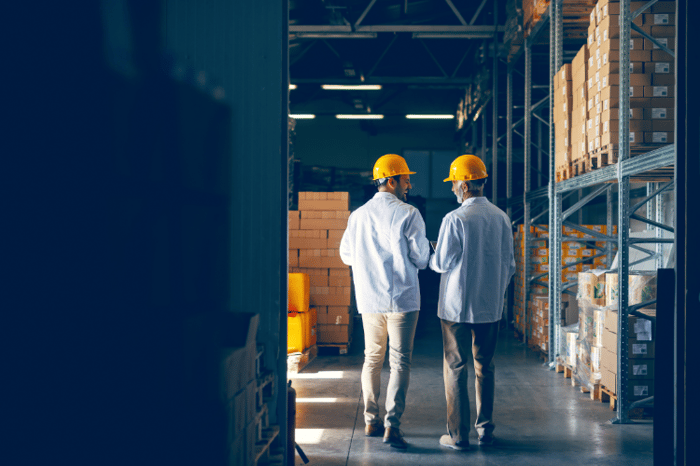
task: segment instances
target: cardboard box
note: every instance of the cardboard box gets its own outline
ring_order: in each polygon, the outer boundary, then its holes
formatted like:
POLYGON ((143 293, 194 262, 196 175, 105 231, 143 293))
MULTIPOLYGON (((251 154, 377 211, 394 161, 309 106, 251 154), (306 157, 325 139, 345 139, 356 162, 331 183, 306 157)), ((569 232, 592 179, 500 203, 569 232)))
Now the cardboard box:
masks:
POLYGON ((674 131, 661 131, 657 132, 644 132, 644 142, 654 144, 674 144, 674 131))
POLYGON ((616 352, 611 351, 606 347, 602 347, 600 351, 600 359, 601 369, 605 369, 613 373, 613 374, 617 374, 617 364, 618 364, 616 352))
POLYGON ((333 249, 321 249, 307 250, 303 249, 299 251, 299 267, 306 268, 324 268, 328 269, 339 268, 348 268, 349 266, 343 263, 338 254, 337 250, 333 249))
POLYGON ((328 249, 327 230, 289 230, 289 249, 328 249))
POLYGON ((289 219, 288 224, 289 230, 297 230, 299 229, 300 221, 299 211, 289 211, 288 213, 288 217, 289 219))
POLYGON ((605 306, 605 274, 603 274, 592 272, 580 272, 578 280, 579 286, 579 293, 583 299, 591 302, 591 304, 598 306, 605 306))
POLYGON ((610 371, 606 369, 601 369, 601 385, 605 387, 614 393, 616 393, 617 388, 616 383, 616 375, 610 371))
POLYGON ((335 325, 349 325, 353 317, 350 307, 346 306, 328 306, 327 311, 328 320, 328 324, 335 325))
MULTIPOLYGON (((306 230, 321 230, 325 229, 330 230, 343 230, 347 228, 348 218, 342 219, 343 218, 333 219, 328 218, 322 219, 317 219, 313 218, 307 219, 302 218, 299 225, 299 229, 306 230)), ((315 212, 315 211, 302 212, 302 213, 315 212)))
MULTIPOLYGON (((654 39, 670 50, 675 50, 675 36, 670 37, 654 37, 654 39)), ((644 41, 644 50, 661 50, 655 43, 650 40, 645 38, 644 41)))
POLYGON ((298 207, 300 211, 306 211, 310 210, 315 211, 341 211, 349 209, 349 198, 342 200, 307 200, 301 198, 301 193, 300 193, 300 198, 298 202, 298 207))
POLYGON ((310 295, 310 304, 316 306, 349 306, 351 303, 351 286, 330 286, 328 287, 312 287, 310 295))
POLYGON ((288 260, 289 264, 288 264, 290 268, 293 267, 299 267, 299 250, 297 249, 290 249, 288 254, 289 258, 288 260))
POLYGON ((318 343, 338 343, 340 344, 349 342, 351 338, 353 325, 351 318, 348 325, 338 325, 332 324, 328 325, 322 324, 319 325, 318 338, 318 343))
POLYGON ((345 231, 344 229, 336 230, 331 229, 327 230, 328 236, 328 248, 339 248, 342 237, 345 231))
POLYGON ((654 86, 644 86, 644 97, 663 97, 665 98, 674 97, 674 90, 675 86, 665 86, 658 85, 654 86))

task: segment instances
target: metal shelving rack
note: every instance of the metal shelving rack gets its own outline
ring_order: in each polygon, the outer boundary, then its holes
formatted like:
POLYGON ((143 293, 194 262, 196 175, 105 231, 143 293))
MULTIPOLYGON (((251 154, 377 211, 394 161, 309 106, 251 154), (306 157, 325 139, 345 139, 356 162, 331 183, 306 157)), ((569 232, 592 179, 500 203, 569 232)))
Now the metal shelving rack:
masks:
MULTIPOLYGON (((673 181, 658 185, 647 183, 647 197, 634 206, 630 206, 630 179, 636 175, 675 165, 675 145, 670 145, 630 159, 629 120, 622 118, 619 122, 620 141, 618 163, 556 184, 554 176, 554 152, 550 141, 550 182, 549 186, 550 206, 550 273, 549 277, 550 329, 549 362, 552 367, 557 359, 561 332, 561 294, 571 287, 573 283, 561 284, 561 259, 562 241, 573 241, 579 238, 562 238, 562 227, 566 225, 594 236, 597 240, 607 242, 607 247, 598 254, 607 256, 609 265, 612 257, 612 243, 616 242, 618 246, 618 276, 619 290, 618 313, 618 369, 617 386, 618 410, 614 423, 629 423, 628 411, 637 403, 630 404, 627 395, 628 373, 628 315, 641 315, 636 310, 655 303, 654 300, 632 306, 628 306, 629 292, 629 266, 629 248, 634 248, 649 255, 643 261, 655 258, 657 265, 661 264, 661 243, 673 243, 673 239, 662 239, 661 230, 673 232, 673 228, 663 224, 663 197, 658 195, 673 188, 673 181), (583 207, 594 198, 606 194, 607 206, 607 233, 602 234, 566 221, 569 216, 583 207), (656 238, 629 238, 630 218, 648 223, 656 229, 656 238), (563 195, 582 188, 593 188, 592 192, 564 212, 562 208, 563 195), (612 189, 615 181, 618 188, 618 237, 612 236, 612 189), (635 213, 641 207, 656 198, 652 206, 655 213, 655 219, 641 217, 635 213), (639 245, 654 242, 657 246, 654 252, 639 245)), ((620 115, 629 115, 629 49, 623 47, 620 51, 620 115)), ((656 2, 652 0, 635 12, 630 12, 630 0, 620 0, 621 18, 620 44, 629 43, 633 26, 631 20, 656 2)), ((554 0, 551 4, 552 31, 549 37, 554 39, 554 60, 561 58, 561 32, 562 0, 554 0)), ((636 27, 647 39, 654 40, 636 27)), ((561 66, 561 62, 557 62, 557 68, 561 66)))
MULTIPOLYGON (((669 145, 630 159, 629 120, 621 119, 619 123, 620 143, 618 147, 618 163, 557 183, 555 178, 553 107, 553 77, 563 64, 563 0, 552 0, 548 11, 526 39, 519 54, 508 64, 507 81, 507 180, 508 214, 512 217, 512 206, 523 202, 524 250, 529 251, 532 245, 532 236, 529 229, 540 217, 549 213, 550 268, 548 282, 543 284, 542 279, 546 274, 531 275, 529 261, 525 260, 525 287, 522 306, 525 311, 529 297, 529 284, 534 282, 548 286, 550 309, 550 339, 548 360, 551 370, 556 366, 561 336, 561 297, 563 293, 575 294, 570 290, 577 282, 562 283, 562 241, 580 241, 579 237, 563 237, 563 225, 593 236, 597 241, 606 242, 607 246, 598 249, 594 257, 606 257, 609 267, 613 259, 613 243, 618 245, 618 280, 619 286, 618 319, 618 409, 614 423, 629 423, 628 410, 641 402, 630 404, 626 393, 628 381, 627 366, 628 362, 627 345, 629 315, 641 315, 636 310, 655 303, 651 301, 629 307, 629 267, 654 258, 658 267, 662 265, 661 243, 673 243, 673 238, 662 238, 662 230, 673 232, 673 228, 664 224, 662 193, 673 190, 673 180, 663 183, 647 183, 647 196, 634 206, 630 206, 630 181, 640 175, 675 165, 675 145, 669 145), (541 120, 535 112, 544 106, 543 100, 532 106, 532 45, 548 24, 550 33, 549 128, 549 185, 531 190, 532 150, 531 127, 533 116, 541 120), (606 195, 606 234, 596 232, 566 220, 601 195, 606 195), (513 132, 520 124, 524 125, 524 189, 522 200, 515 198, 512 191, 513 132), (525 82, 524 117, 517 122, 513 123, 513 75, 520 53, 524 54, 524 78, 525 82), (629 227, 631 218, 647 223, 656 230, 655 238, 629 238, 629 227), (616 186, 618 202, 617 236, 613 236, 613 190, 616 186), (645 259, 629 264, 629 247, 648 254, 645 259), (532 204, 548 199, 548 208, 536 216, 532 216, 532 204), (564 212, 562 201, 576 192, 580 198, 564 212), (645 218, 636 214, 637 210, 648 203, 651 214, 645 218), (645 243, 657 245, 653 251, 641 246, 645 243), (584 198, 580 197, 581 189, 592 190, 584 198)), ((673 56, 672 52, 631 23, 633 19, 654 4, 656 0, 649 1, 638 11, 630 12, 630 0, 620 0, 621 22, 620 43, 629 43, 632 28, 673 56)), ((620 115, 629 114, 629 49, 620 50, 620 115)), ((527 333, 523 338, 527 344, 527 333)))

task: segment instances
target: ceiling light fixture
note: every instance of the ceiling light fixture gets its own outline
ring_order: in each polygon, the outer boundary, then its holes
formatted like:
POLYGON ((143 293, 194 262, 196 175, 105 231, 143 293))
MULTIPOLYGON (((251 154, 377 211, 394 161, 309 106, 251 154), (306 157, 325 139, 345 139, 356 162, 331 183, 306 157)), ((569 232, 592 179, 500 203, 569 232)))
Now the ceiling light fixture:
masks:
POLYGON ((359 85, 343 85, 323 84, 321 87, 325 90, 381 90, 382 86, 377 84, 375 85, 365 85, 367 84, 359 85))
POLYGON ((383 119, 385 115, 377 114, 337 114, 334 116, 338 119, 347 119, 368 120, 376 120, 383 119))
POLYGON ((377 33, 351 32, 344 33, 342 32, 293 32, 290 38, 302 38, 325 39, 377 39, 377 33))
POLYGON ((442 119, 446 120, 453 119, 455 115, 449 114, 407 114, 406 117, 408 119, 442 119))
POLYGON ((289 84, 289 90, 293 90, 297 88, 297 85, 295 84, 289 84))
POLYGON ((296 119, 314 119, 316 115, 312 114, 289 114, 289 117, 296 119))

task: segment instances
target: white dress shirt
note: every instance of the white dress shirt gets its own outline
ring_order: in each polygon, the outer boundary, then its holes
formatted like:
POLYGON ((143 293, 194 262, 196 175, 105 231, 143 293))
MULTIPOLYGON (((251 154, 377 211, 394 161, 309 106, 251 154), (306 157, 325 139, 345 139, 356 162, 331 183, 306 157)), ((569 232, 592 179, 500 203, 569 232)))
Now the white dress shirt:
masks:
POLYGON ((430 268, 441 274, 438 308, 438 317, 451 322, 482 323, 496 322, 502 318, 505 291, 515 271, 515 265, 511 224, 507 215, 484 197, 473 197, 464 201, 460 207, 444 216, 441 226, 436 251, 430 261, 430 268))
POLYGON ((427 239, 424 220, 416 208, 398 199, 395 195, 388 192, 377 192, 372 199, 351 214, 340 244, 340 256, 343 262, 352 267, 357 307, 360 313, 410 312, 420 310, 420 293, 418 279, 418 270, 426 268, 430 257, 430 246, 427 239))

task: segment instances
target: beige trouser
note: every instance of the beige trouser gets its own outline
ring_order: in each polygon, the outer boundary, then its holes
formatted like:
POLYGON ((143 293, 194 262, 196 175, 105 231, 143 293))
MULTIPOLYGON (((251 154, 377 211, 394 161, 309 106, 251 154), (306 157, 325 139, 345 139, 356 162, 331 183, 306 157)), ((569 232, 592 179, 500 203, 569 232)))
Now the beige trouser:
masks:
POLYGON ((365 358, 361 378, 362 388, 365 407, 364 415, 366 424, 380 423, 378 400, 380 395, 381 373, 385 358, 388 336, 390 351, 390 376, 387 389, 385 426, 398 428, 400 424, 400 419, 405 407, 405 400, 409 382, 410 369, 413 344, 419 311, 403 312, 362 314, 362 318, 365 338, 365 358))
POLYGON ((490 434, 494 431, 493 413, 495 389, 495 366, 493 362, 500 322, 477 324, 451 322, 441 319, 444 354, 443 370, 447 408, 447 431, 455 442, 467 441, 470 428, 470 407, 467 383, 468 374, 467 365, 470 350, 474 361, 477 415, 475 425, 478 435, 490 434))

